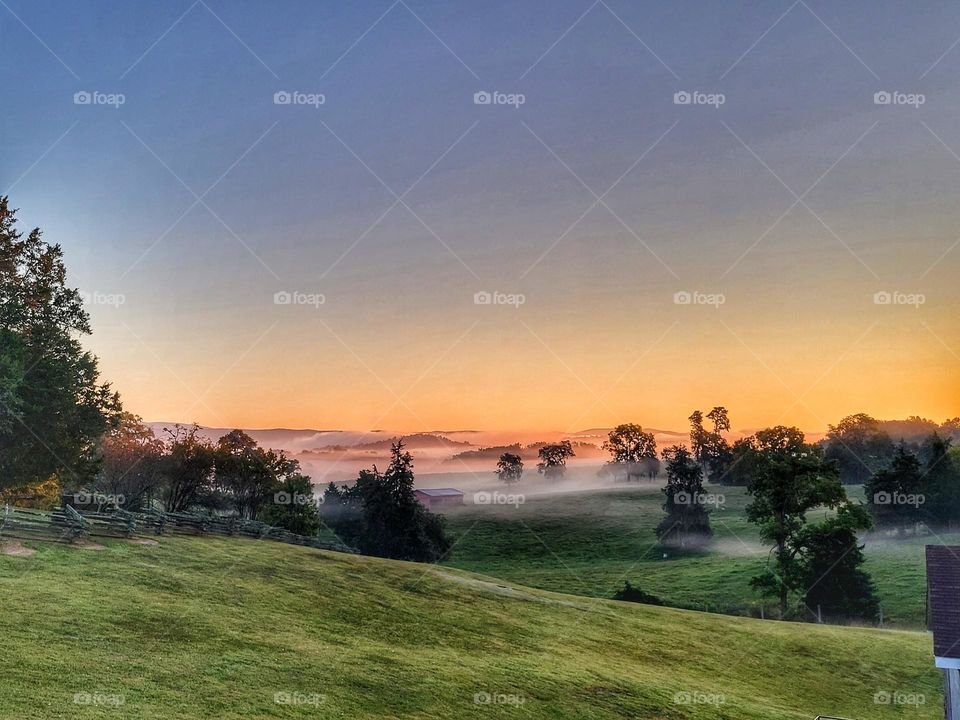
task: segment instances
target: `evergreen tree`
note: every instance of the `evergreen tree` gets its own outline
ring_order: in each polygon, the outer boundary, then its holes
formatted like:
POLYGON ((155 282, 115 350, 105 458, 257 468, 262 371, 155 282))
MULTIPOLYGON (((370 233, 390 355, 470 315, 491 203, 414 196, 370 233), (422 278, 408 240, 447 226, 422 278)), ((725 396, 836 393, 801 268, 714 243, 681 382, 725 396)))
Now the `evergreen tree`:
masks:
POLYGON ((872 580, 862 568, 865 559, 856 532, 871 528, 870 516, 862 506, 845 503, 840 505, 835 516, 819 524, 805 527, 795 540, 799 549, 798 559, 801 569, 800 582, 805 591, 803 600, 810 610, 839 618, 858 618, 873 621, 878 615, 879 605, 872 580))
POLYGON ((712 536, 709 520, 709 513, 704 505, 703 476, 702 469, 684 445, 669 447, 663 451, 663 458, 666 464, 667 484, 663 491, 667 497, 663 507, 666 515, 656 529, 658 539, 662 544, 675 543, 684 547, 690 544, 701 544, 712 536))
POLYGON ((16 211, 0 196, 0 487, 25 485, 57 476, 73 486, 89 485, 97 468, 97 442, 101 435, 119 419, 120 399, 107 385, 100 383, 96 357, 82 349, 78 337, 90 333, 89 319, 77 290, 67 286, 61 247, 45 243, 38 228, 25 236, 16 229, 16 211))
POLYGON ((890 466, 875 473, 864 486, 868 507, 877 526, 893 526, 900 527, 916 523, 922 518, 926 506, 925 488, 927 484, 919 461, 915 455, 907 450, 906 445, 901 441, 894 454, 890 466))
POLYGON ((375 467, 371 470, 362 470, 354 486, 344 491, 337 491, 332 485, 327 488, 322 515, 325 522, 329 519, 334 530, 344 541, 356 547, 363 553, 383 557, 424 562, 432 562, 444 558, 452 544, 445 534, 445 524, 442 516, 431 513, 418 502, 414 490, 413 458, 403 447, 402 440, 391 445, 391 459, 387 470, 382 473, 375 467), (335 502, 327 506, 327 498, 335 502))

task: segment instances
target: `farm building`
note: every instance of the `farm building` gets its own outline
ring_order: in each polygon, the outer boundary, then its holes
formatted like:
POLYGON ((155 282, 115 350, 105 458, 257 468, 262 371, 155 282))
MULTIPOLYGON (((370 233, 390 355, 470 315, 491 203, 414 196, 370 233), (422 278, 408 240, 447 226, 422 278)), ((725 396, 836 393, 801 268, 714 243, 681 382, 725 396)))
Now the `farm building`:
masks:
POLYGON ((960 720, 960 546, 928 545, 926 549, 928 608, 928 625, 933 634, 935 665, 943 671, 945 690, 945 719, 950 720, 960 720))
POLYGON ((434 488, 432 489, 416 489, 415 492, 417 498, 422 505, 431 510, 451 506, 463 505, 464 493, 460 490, 452 488, 434 488))

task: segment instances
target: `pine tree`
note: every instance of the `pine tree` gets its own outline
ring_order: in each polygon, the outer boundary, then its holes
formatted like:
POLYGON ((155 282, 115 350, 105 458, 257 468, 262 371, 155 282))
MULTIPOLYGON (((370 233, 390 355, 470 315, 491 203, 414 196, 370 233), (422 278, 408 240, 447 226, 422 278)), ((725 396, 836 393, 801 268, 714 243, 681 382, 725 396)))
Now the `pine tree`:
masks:
POLYGON ((663 451, 663 458, 666 464, 667 484, 663 491, 667 497, 663 506, 666 516, 657 527, 656 531, 658 539, 661 543, 677 543, 683 547, 702 543, 712 536, 709 520, 709 513, 704 503, 703 476, 702 468, 684 445, 669 447, 663 451))

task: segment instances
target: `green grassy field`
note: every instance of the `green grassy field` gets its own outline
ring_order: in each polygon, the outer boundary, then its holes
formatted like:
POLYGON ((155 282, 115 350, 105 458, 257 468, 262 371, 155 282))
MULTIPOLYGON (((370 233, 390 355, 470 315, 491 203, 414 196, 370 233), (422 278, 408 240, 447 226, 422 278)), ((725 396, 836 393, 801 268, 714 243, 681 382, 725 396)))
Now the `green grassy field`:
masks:
MULTIPOLYGON (((598 597, 610 597, 627 579, 674 606, 745 615, 757 615, 761 599, 749 586, 750 578, 766 568, 768 549, 760 544, 755 527, 745 519, 744 509, 749 500, 743 488, 709 487, 708 491, 725 496, 710 517, 715 536, 704 552, 690 553, 669 552, 666 557, 657 546, 654 530, 662 515, 663 494, 657 486, 645 485, 527 498, 523 505, 470 505, 446 513, 450 529, 456 540, 449 565, 548 590, 598 597)), ((866 569, 874 577, 887 625, 921 630, 925 621, 925 596, 924 543, 960 543, 960 534, 896 540, 885 540, 874 534, 865 538, 866 569)), ((851 498, 862 499, 861 487, 847 488, 851 498)), ((455 485, 457 477, 446 477, 445 482, 455 485)), ((510 492, 523 493, 522 485, 510 492)))
POLYGON ((930 638, 920 633, 770 622, 591 599, 527 589, 452 569, 338 554, 265 541, 163 537, 155 547, 111 539, 101 551, 28 542, 38 553, 26 558, 0 555, 0 719, 43 720, 54 718, 525 718, 809 719, 821 712, 853 718, 941 718, 940 678, 933 667, 930 638), (922 705, 876 704, 877 692, 924 700, 922 705))

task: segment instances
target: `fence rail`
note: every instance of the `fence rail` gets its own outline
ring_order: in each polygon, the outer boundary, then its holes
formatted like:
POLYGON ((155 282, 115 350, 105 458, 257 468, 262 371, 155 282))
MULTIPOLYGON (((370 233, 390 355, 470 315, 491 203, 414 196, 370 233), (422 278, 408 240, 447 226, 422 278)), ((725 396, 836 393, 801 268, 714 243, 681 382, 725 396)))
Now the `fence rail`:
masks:
POLYGON ((185 513, 168 513, 152 510, 142 513, 133 513, 117 509, 81 513, 68 504, 52 512, 7 506, 0 513, 0 537, 67 542, 72 542, 84 536, 116 537, 131 538, 139 534, 243 537, 268 540, 321 549, 352 553, 356 551, 340 541, 295 534, 283 528, 234 516, 208 516, 185 513))

